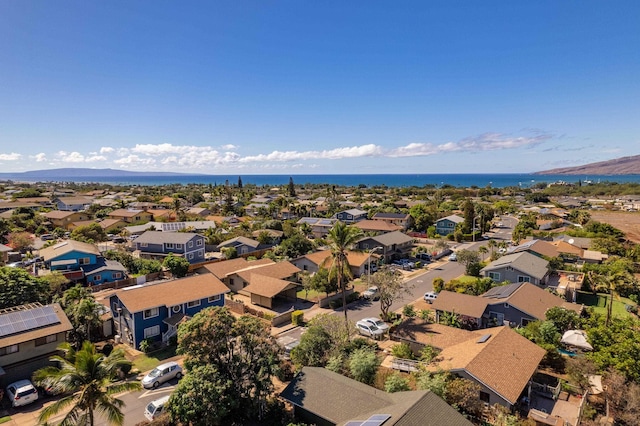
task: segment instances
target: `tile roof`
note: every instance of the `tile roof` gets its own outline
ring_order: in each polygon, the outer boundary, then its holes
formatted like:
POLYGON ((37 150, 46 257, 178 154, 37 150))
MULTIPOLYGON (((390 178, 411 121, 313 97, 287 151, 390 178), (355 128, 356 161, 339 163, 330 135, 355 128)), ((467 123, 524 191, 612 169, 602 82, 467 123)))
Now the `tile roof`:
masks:
POLYGON ((45 217, 49 219, 63 219, 70 216, 79 214, 78 212, 70 211, 53 210, 44 214, 45 217))
POLYGON ((453 214, 455 215, 450 215, 436 220, 436 223, 443 220, 448 220, 455 223, 460 223, 464 222, 464 218, 458 215, 457 215, 453 214))
POLYGON ((374 214, 372 218, 375 220, 376 219, 407 219, 411 216, 409 214, 401 213, 392 213, 382 212, 378 212, 374 214))
POLYGON ((116 217, 134 217, 142 213, 147 213, 143 210, 131 209, 118 209, 109 213, 109 216, 116 217))
POLYGON ((257 241, 243 236, 239 236, 222 242, 217 247, 223 247, 233 245, 233 246, 242 245, 246 245, 253 248, 256 248, 261 244, 257 241))
POLYGON ((509 328, 505 326, 473 331, 471 339, 444 349, 438 354, 436 363, 429 366, 429 370, 443 369, 449 371, 464 370, 510 403, 515 404, 534 373, 545 354, 545 350, 509 328))
POLYGON ((226 293, 230 291, 224 283, 214 276, 210 274, 202 274, 155 284, 151 283, 146 285, 129 287, 117 291, 115 294, 127 308, 131 312, 139 312, 146 309, 162 306, 171 306, 226 293))
POLYGON ((550 258, 557 257, 559 254, 557 248, 551 243, 546 241, 540 240, 530 240, 508 250, 508 253, 515 253, 527 251, 534 252, 539 254, 550 258))
POLYGON ((413 238, 399 231, 395 231, 379 235, 370 237, 366 237, 365 239, 371 239, 379 243, 384 246, 387 246, 395 244, 402 244, 412 242, 413 238))
POLYGON ((400 230, 403 227, 386 222, 382 220, 371 220, 367 219, 355 223, 353 226, 358 228, 364 231, 374 231, 391 232, 400 230))

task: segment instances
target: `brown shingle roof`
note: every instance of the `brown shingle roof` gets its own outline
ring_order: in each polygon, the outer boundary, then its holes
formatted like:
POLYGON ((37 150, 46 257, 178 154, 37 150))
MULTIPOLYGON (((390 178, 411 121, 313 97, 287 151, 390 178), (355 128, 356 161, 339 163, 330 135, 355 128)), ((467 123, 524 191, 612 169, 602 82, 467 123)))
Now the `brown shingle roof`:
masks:
POLYGON ((495 298, 491 300, 491 304, 507 302, 517 308, 527 313, 532 315, 536 318, 542 320, 546 319, 546 311, 552 307, 559 306, 580 313, 583 306, 573 303, 567 302, 563 299, 535 285, 528 283, 523 283, 508 297, 494 302, 495 298))
POLYGON ((451 312, 475 318, 480 318, 484 312, 489 302, 487 299, 481 297, 459 293, 448 291, 441 291, 439 294, 437 299, 433 301, 432 309, 447 312, 451 312))
POLYGON ((402 227, 386 222, 382 220, 370 220, 366 219, 368 220, 363 220, 356 223, 353 226, 358 228, 364 231, 371 231, 390 232, 397 231, 402 229, 402 227))
POLYGON ((108 214, 110 215, 108 216, 115 217, 135 217, 135 216, 146 212, 143 210, 137 210, 121 209, 117 209, 108 214))
POLYGON ((53 210, 44 214, 45 217, 49 219, 63 219, 70 216, 79 214, 77 213, 79 212, 69 211, 53 210))
POLYGON ((283 261, 281 262, 273 263, 255 268, 248 264, 249 268, 237 272, 237 275, 247 282, 251 283, 251 274, 256 273, 273 278, 282 279, 287 278, 301 271, 298 267, 287 261, 283 261))
POLYGON ((294 283, 287 281, 262 275, 258 273, 251 273, 249 280, 250 284, 242 290, 249 293, 258 295, 269 298, 273 298, 278 294, 290 288, 297 287, 294 283))
POLYGON ((438 355, 436 364, 428 367, 434 371, 440 368, 449 371, 464 370, 512 404, 516 403, 520 395, 546 353, 543 349, 506 326, 474 331, 471 339, 445 349, 438 355), (481 336, 489 336, 485 343, 480 343, 481 336))
POLYGON ((157 284, 150 284, 139 287, 136 286, 120 290, 115 293, 130 312, 138 312, 150 308, 161 306, 172 306, 217 295, 226 293, 230 291, 219 279, 212 275, 208 274, 204 275, 196 275, 185 278, 164 282, 157 284))
POLYGON ((62 255, 75 251, 86 253, 90 253, 96 255, 100 255, 100 251, 95 245, 87 243, 69 239, 51 246, 41 249, 39 253, 45 261, 48 261, 62 255))
MULTIPOLYGON (((350 266, 359 267, 368 261, 369 254, 367 252, 351 251, 347 251, 347 261, 350 266)), ((331 256, 331 250, 321 250, 305 255, 305 257, 313 263, 317 265, 322 265, 325 260, 331 256)), ((379 256, 373 253, 371 259, 375 259, 379 257, 379 256)))
POLYGON ((411 318, 399 325, 394 333, 394 338, 416 342, 434 347, 438 349, 443 349, 460 343, 473 338, 471 331, 450 327, 444 325, 431 323, 417 318, 411 318))

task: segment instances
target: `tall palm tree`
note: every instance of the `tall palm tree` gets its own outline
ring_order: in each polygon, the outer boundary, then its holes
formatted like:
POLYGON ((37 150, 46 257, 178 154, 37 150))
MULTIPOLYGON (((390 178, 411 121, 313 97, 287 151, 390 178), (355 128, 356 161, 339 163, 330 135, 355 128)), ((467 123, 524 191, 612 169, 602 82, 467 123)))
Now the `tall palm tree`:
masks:
POLYGON ((49 366, 36 371, 33 376, 34 382, 39 385, 65 395, 61 398, 42 410, 39 417, 39 422, 44 423, 54 415, 67 411, 59 426, 83 425, 94 426, 95 412, 102 413, 109 423, 115 425, 122 425, 124 421, 124 415, 121 410, 124 405, 123 401, 113 396, 122 392, 139 390, 141 385, 137 382, 122 381, 112 382, 120 369, 131 364, 124 356, 124 351, 120 349, 113 350, 108 356, 97 351, 92 343, 85 341, 80 350, 76 351, 67 343, 60 344, 59 349, 64 352, 64 356, 57 355, 49 358, 60 367, 49 366))
POLYGON ((352 227, 342 222, 338 221, 329 232, 327 236, 331 253, 332 264, 330 269, 330 273, 335 273, 337 277, 338 287, 342 293, 343 307, 345 320, 345 324, 348 330, 348 318, 346 302, 346 286, 347 280, 351 275, 350 269, 347 258, 347 250, 359 240, 363 234, 359 228, 352 227))
POLYGON ((633 276, 628 271, 612 271, 614 270, 603 273, 598 273, 594 271, 590 271, 588 276, 595 291, 607 291, 609 294, 609 299, 607 307, 607 312, 605 325, 609 326, 612 313, 614 294, 617 296, 618 290, 626 284, 634 280, 633 276))

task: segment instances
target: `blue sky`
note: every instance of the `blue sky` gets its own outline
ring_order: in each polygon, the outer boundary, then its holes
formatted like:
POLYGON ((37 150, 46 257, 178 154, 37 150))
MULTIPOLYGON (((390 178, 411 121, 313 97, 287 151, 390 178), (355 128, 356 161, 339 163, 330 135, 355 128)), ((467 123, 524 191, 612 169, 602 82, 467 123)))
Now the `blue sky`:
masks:
POLYGON ((640 153, 640 3, 636 1, 375 1, 111 1, 105 2, 8 0, 0 2, 0 171, 7 172, 69 167, 83 167, 223 174, 426 173, 518 173, 585 164, 640 153))

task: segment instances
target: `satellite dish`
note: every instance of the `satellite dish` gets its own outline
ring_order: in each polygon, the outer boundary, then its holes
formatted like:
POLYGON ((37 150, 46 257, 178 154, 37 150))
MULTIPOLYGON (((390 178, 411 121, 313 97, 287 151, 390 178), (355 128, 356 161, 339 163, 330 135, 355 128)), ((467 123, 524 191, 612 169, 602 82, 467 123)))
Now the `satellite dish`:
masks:
POLYGON ((569 245, 570 244, 573 244, 574 243, 574 239, 572 238, 568 240, 569 245))

